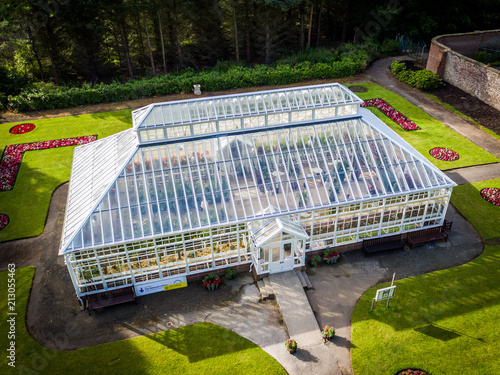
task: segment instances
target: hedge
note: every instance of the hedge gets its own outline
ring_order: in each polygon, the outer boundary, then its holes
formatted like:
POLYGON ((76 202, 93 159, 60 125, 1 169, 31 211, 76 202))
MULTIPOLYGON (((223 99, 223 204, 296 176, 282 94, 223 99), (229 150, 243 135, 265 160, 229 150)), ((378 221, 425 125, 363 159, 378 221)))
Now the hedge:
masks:
POLYGON ((150 96, 172 94, 192 91, 194 84, 200 84, 203 91, 216 91, 263 85, 278 85, 314 79, 329 79, 350 76, 363 71, 369 61, 369 54, 360 49, 358 54, 352 52, 338 61, 320 62, 312 64, 306 61, 292 65, 288 64, 279 64, 275 66, 263 65, 255 65, 254 67, 232 66, 225 72, 213 70, 202 71, 197 73, 190 68, 178 74, 168 74, 145 79, 131 80, 125 83, 98 84, 93 87, 89 84, 85 84, 80 87, 59 87, 51 84, 41 85, 22 92, 18 95, 7 97, 7 107, 15 111, 22 111, 63 108, 107 102, 115 102, 150 96))
POLYGON ((404 82, 413 87, 423 90, 435 89, 439 87, 438 86, 443 84, 443 81, 436 74, 429 70, 425 70, 411 71, 407 70, 406 66, 404 62, 392 61, 390 68, 393 74, 400 80, 404 82))

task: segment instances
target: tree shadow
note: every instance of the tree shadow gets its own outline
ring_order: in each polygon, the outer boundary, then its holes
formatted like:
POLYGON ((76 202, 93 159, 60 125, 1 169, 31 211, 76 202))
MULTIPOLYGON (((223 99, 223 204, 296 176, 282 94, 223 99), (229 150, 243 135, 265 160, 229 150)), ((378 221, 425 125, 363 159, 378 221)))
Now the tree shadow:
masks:
POLYGON ((215 357, 222 356, 249 349, 257 348, 257 346, 250 341, 229 330, 211 323, 204 322, 152 334, 146 330, 137 328, 125 323, 122 324, 129 329, 147 338, 167 347, 188 358, 190 363, 202 361, 206 359, 215 357))

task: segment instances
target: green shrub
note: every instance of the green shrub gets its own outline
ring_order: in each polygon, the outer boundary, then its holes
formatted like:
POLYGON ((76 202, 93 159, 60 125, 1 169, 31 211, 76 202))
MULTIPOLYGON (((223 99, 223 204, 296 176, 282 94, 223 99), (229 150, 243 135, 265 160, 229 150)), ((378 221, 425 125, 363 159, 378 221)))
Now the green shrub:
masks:
POLYGON ((225 278, 229 280, 229 279, 233 279, 236 275, 236 271, 231 267, 230 267, 226 269, 225 274, 225 278))
POLYGON ((380 52, 385 55, 394 56, 399 54, 400 52, 400 47, 398 42, 394 40, 390 39, 384 39, 380 47, 380 52))
POLYGON ((314 267, 322 263, 322 257, 319 255, 315 255, 310 258, 310 263, 312 267, 314 267))
POLYGON ((423 90, 435 89, 442 85, 443 81, 434 73, 428 70, 408 71, 404 62, 392 61, 390 68, 393 74, 400 80, 404 82, 413 87, 423 90))
POLYGON ((487 64, 490 62, 491 56, 487 51, 478 51, 473 55, 473 59, 482 63, 487 64))
POLYGON ((349 76, 362 72, 374 55, 374 46, 368 43, 361 45, 348 44, 343 49, 331 52, 323 49, 308 50, 273 65, 256 65, 252 67, 244 67, 241 63, 219 62, 213 69, 200 72, 196 72, 192 69, 187 69, 180 73, 174 73, 148 78, 133 80, 123 83, 115 82, 108 84, 98 84, 93 86, 87 82, 80 87, 61 87, 50 84, 40 84, 34 85, 16 95, 9 95, 6 100, 8 107, 16 111, 22 111, 72 107, 76 106, 106 102, 115 102, 156 95, 164 95, 185 92, 192 92, 194 84, 200 84, 202 91, 216 91, 263 85, 278 85, 298 82, 313 79, 329 79, 349 76), (313 61, 304 61, 307 56, 313 61))

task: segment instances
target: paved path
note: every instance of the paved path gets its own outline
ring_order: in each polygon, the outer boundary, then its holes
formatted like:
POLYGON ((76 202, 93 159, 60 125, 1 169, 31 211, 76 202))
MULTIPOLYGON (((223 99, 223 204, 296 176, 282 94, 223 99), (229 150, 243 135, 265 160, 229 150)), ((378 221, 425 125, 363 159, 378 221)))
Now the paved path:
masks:
POLYGON ((378 60, 374 62, 367 72, 368 78, 373 81, 385 87, 406 99, 413 104, 417 106, 436 119, 482 148, 494 155, 500 158, 500 141, 494 137, 484 132, 476 126, 457 116, 452 112, 428 97, 420 91, 412 88, 396 79, 390 74, 389 67, 392 61, 396 60, 408 60, 408 56, 401 56, 397 58, 391 57, 378 60))
POLYGON ((306 295, 298 277, 295 271, 291 271, 281 273, 268 275, 280 310, 291 338, 293 338, 303 347, 317 344, 321 342, 322 338, 319 327, 306 295))
POLYGON ((446 175, 459 185, 487 180, 495 178, 500 178, 500 163, 495 163, 497 164, 492 164, 477 166, 463 168, 446 171, 445 172, 446 175))
MULTIPOLYGON (((273 301, 258 303, 258 292, 249 275, 241 275, 216 292, 206 292, 198 283, 192 283, 185 289, 145 296, 139 300, 139 305, 126 305, 107 309, 90 317, 79 310, 63 259, 57 255, 67 192, 67 183, 54 192, 44 232, 42 236, 0 244, 0 269, 5 269, 8 263, 13 261, 18 266, 34 265, 36 269, 27 315, 27 322, 30 334, 38 341, 47 347, 58 347, 49 337, 61 337, 65 339, 65 323, 69 318, 81 328, 80 334, 73 332, 66 350, 114 341, 203 321, 209 321, 230 329, 254 342, 279 361, 290 374, 348 374, 352 372, 350 357, 350 329, 352 312, 359 298, 366 289, 379 282, 389 279, 396 271, 396 280, 462 264, 476 257, 482 252, 483 246, 480 238, 470 224, 450 205, 446 219, 454 221, 449 241, 426 245, 417 250, 380 254, 366 259, 357 251, 344 253, 339 264, 332 267, 323 266, 312 270, 309 276, 314 288, 307 292, 308 300, 320 326, 330 324, 336 328, 336 337, 327 345, 304 338, 305 345, 294 355, 287 354, 283 343, 287 336, 273 301)), ((424 95, 392 79, 387 70, 391 58, 375 62, 364 77, 370 79, 392 90, 493 154, 500 156, 500 142, 440 106, 424 95)), ((450 170, 446 173, 459 184, 500 177, 500 164, 450 170)))

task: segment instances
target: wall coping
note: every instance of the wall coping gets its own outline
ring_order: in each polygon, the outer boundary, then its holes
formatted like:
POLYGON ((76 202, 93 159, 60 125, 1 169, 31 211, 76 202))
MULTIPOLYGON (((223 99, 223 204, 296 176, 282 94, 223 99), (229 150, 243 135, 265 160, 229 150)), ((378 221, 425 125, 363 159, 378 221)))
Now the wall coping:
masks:
POLYGON ((500 29, 494 29, 496 30, 477 31, 464 33, 444 34, 432 38, 431 45, 434 44, 440 47, 443 53, 450 53, 455 55, 465 60, 470 63, 474 64, 483 69, 487 69, 496 74, 500 74, 500 70, 491 67, 485 64, 473 59, 466 56, 458 52, 452 48, 443 43, 438 40, 446 37, 457 37, 461 36, 482 34, 491 33, 498 33, 500 36, 500 29))

